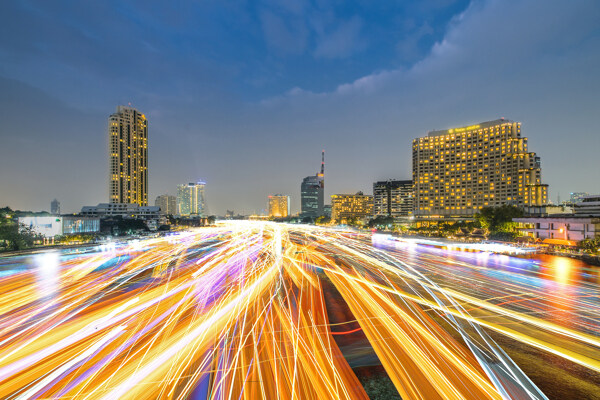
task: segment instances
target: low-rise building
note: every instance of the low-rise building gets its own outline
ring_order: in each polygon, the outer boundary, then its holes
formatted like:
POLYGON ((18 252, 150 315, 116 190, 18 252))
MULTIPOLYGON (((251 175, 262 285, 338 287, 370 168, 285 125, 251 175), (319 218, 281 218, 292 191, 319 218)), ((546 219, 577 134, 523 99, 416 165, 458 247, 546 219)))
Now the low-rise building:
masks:
POLYGON ((344 224, 353 220, 365 222, 373 216, 373 196, 369 195, 365 195, 361 192, 354 194, 336 194, 331 196, 332 214, 331 218, 336 222, 344 224))
POLYGON ((31 229, 47 238, 52 238, 56 236, 94 233, 100 231, 100 218, 77 216, 59 216, 53 215, 51 216, 24 216, 18 218, 18 222, 23 226, 31 229))
POLYGON ((574 213, 552 214, 550 209, 545 214, 536 216, 530 216, 512 219, 519 224, 518 228, 522 236, 530 237, 536 240, 550 244, 573 246, 579 242, 586 239, 592 239, 600 237, 600 195, 588 195, 582 197, 579 202, 574 205, 574 213))
POLYGON ((104 218, 105 217, 109 217, 120 216, 124 218, 132 218, 148 220, 155 219, 159 219, 161 216, 160 211, 160 207, 154 206, 138 206, 137 204, 123 203, 101 203, 96 206, 83 206, 80 214, 84 216, 104 218))
POLYGON ((585 239, 592 239, 600 237, 600 216, 586 216, 562 214, 563 215, 551 215, 543 217, 525 217, 512 219, 518 223, 518 229, 522 236, 530 237, 535 240, 543 243, 572 246, 585 239))
POLYGON ((576 215, 587 215, 600 216, 600 195, 587 195, 589 196, 584 196, 580 198, 579 202, 575 203, 574 208, 576 215))

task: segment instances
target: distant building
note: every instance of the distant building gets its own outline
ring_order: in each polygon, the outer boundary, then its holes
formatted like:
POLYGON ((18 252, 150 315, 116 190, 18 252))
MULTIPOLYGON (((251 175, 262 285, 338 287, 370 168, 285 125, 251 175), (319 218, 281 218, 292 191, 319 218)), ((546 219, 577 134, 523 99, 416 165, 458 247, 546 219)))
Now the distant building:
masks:
POLYGON ((24 216, 18 218, 19 224, 31 229, 47 238, 52 238, 56 236, 91 233, 100 232, 100 218, 77 216, 24 216))
POLYGON ((574 205, 575 214, 579 215, 583 215, 600 217, 600 195, 586 195, 588 196, 581 197, 578 202, 574 205))
POLYGON ((286 195, 277 194, 268 196, 268 211, 269 217, 280 218, 284 218, 290 216, 290 198, 286 195))
POLYGON ((589 196, 591 194, 584 192, 573 192, 572 194, 571 192, 571 197, 569 201, 574 204, 577 203, 579 203, 585 197, 589 196))
POLYGON ((205 217, 205 182, 200 181, 198 182, 179 185, 177 193, 177 214, 181 216, 198 216, 205 217))
POLYGON ((589 196, 589 194, 585 192, 572 192, 574 193, 570 193, 570 202, 572 203, 576 203, 580 202, 583 198, 589 196))
POLYGON ((324 205, 324 210, 323 215, 327 217, 331 218, 332 208, 331 204, 328 204, 324 205))
POLYGON ((411 180, 388 180, 386 181, 378 181, 373 184, 373 195, 374 207, 373 212, 374 216, 386 216, 396 218, 407 217, 413 215, 413 187, 411 180))
POLYGON ((134 108, 125 106, 118 106, 116 112, 109 117, 108 131, 109 135, 109 169, 109 203, 126 203, 148 206, 148 122, 145 116, 134 108))
POLYGON ((331 196, 332 209, 331 219, 338 223, 346 223, 353 219, 364 222, 373 216, 373 196, 365 195, 361 192, 354 194, 336 194, 331 196))
POLYGON ((56 199, 55 199, 51 202, 50 211, 51 209, 51 214, 55 215, 59 215, 61 212, 60 206, 60 202, 56 199))
POLYGON ((148 220, 155 219, 159 219, 161 216, 159 207, 155 206, 138 206, 137 204, 121 203, 101 203, 96 206, 84 206, 81 211, 81 215, 85 216, 102 218, 120 216, 124 218, 131 218, 148 220))
POLYGON ((303 179, 301 186, 301 215, 304 217, 310 217, 315 218, 324 214, 324 150, 322 153, 322 160, 320 173, 313 176, 309 176, 303 179))
POLYGON ((527 138, 521 136, 521 123, 502 119, 470 126, 431 132, 425 137, 413 139, 414 214, 419 218, 473 217, 481 208, 488 206, 514 205, 526 209, 548 204, 547 185, 541 183, 541 171, 540 158, 534 153, 527 150, 527 138))
POLYGON ((159 207, 162 214, 169 215, 174 215, 177 213, 176 202, 176 197, 171 195, 166 194, 162 195, 156 197, 155 206, 159 207))

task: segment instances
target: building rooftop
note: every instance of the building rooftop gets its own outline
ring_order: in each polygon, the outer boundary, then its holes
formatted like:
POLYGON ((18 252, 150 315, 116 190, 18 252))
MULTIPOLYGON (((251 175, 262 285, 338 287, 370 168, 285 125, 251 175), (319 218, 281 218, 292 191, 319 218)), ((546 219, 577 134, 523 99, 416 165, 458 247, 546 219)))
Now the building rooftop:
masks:
POLYGON ((427 136, 431 137, 434 136, 439 136, 456 133, 460 133, 472 130, 481 128, 481 129, 490 127, 505 123, 511 123, 515 122, 504 118, 501 118, 496 120, 483 122, 474 125, 451 128, 443 130, 437 130, 429 131, 427 136))

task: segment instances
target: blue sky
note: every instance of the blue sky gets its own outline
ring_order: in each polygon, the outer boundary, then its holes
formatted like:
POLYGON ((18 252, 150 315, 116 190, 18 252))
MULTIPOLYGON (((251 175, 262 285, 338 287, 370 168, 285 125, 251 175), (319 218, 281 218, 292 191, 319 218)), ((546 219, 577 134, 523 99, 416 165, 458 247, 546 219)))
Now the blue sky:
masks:
POLYGON ((107 201, 106 119, 118 104, 130 103, 148 115, 150 143, 150 197, 174 192, 177 184, 200 179, 206 180, 209 209, 212 213, 262 211, 269 193, 286 193, 292 197, 292 210, 299 208, 299 185, 304 176, 317 172, 321 148, 326 148, 326 193, 370 191, 374 180, 387 178, 410 179, 411 140, 429 131, 503 117, 521 121, 531 149, 542 157, 543 180, 550 185, 553 200, 572 191, 600 192, 599 134, 595 119, 599 107, 600 67, 600 3, 593 1, 438 0, 425 2, 292 0, 274 1, 239 1, 171 1, 5 1, 0 4, 0 139, 0 204, 22 209, 49 209, 49 202, 57 196, 66 211, 78 211, 81 206, 107 201))

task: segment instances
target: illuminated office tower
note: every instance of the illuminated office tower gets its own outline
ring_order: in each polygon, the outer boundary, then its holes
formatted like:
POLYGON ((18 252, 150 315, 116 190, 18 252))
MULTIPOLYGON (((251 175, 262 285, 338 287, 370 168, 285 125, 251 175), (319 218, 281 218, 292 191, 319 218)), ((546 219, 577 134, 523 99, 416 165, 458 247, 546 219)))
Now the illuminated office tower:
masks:
POLYGON ((303 179, 301 186, 301 215, 305 217, 310 217, 315 218, 324 215, 324 150, 322 153, 322 160, 320 172, 313 176, 309 176, 303 179))
POLYGON ((332 220, 338 223, 346 223, 353 219, 364 222, 373 216, 373 196, 365 195, 361 192, 354 194, 336 194, 331 196, 331 204, 332 208, 331 215, 332 220))
POLYGON ((278 194, 268 196, 268 203, 269 217, 281 218, 282 217, 288 217, 290 213, 290 201, 289 196, 278 194))
POLYGON ((131 107, 123 106, 118 106, 116 112, 109 117, 109 161, 110 165, 109 194, 110 203, 127 203, 148 206, 148 157, 147 144, 148 122, 144 114, 131 107))
POLYGON ((176 204, 176 197, 171 195, 165 194, 166 195, 161 195, 156 198, 155 202, 155 206, 159 206, 161 214, 170 215, 174 215, 177 213, 176 204))
POLYGON ((198 182, 179 185, 177 195, 177 214, 183 216, 199 216, 203 217, 205 212, 205 196, 204 191, 206 183, 201 181, 198 182))
POLYGON ((521 123, 502 119, 470 126, 431 132, 425 137, 413 139, 413 158, 414 208, 415 216, 428 218, 471 217, 483 207, 489 206, 514 205, 524 208, 541 206, 547 204, 547 185, 541 183, 541 173, 540 158, 534 153, 527 150, 527 138, 521 136, 521 123))
POLYGON ((386 181, 378 181, 373 184, 374 216, 386 216, 396 218, 407 217, 412 215, 413 211, 413 185, 411 180, 388 180, 386 181))

